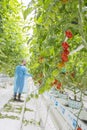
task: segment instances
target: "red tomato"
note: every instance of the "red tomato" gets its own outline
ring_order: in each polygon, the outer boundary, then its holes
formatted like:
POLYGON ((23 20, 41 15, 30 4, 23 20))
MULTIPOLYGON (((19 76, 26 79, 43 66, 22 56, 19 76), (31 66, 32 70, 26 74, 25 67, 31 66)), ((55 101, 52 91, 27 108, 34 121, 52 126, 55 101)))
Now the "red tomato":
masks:
POLYGON ((69 44, 67 42, 63 42, 62 45, 63 49, 67 50, 69 48, 69 44))
POLYGON ((62 85, 63 84, 59 83, 58 82, 57 89, 60 89, 62 85))
POLYGON ((59 82, 58 81, 56 78, 55 81, 53 82, 55 85, 59 82))
POLYGON ((67 62, 68 60, 68 56, 64 53, 62 53, 61 57, 63 62, 67 62))
POLYGON ((78 127, 77 130, 82 130, 82 128, 78 127))
POLYGON ((64 52, 67 56, 69 53, 70 52, 66 49, 65 48, 64 52))
POLYGON ((68 30, 65 32, 66 36, 66 37, 71 38, 73 37, 71 36, 73 36, 71 31, 69 30, 68 30))

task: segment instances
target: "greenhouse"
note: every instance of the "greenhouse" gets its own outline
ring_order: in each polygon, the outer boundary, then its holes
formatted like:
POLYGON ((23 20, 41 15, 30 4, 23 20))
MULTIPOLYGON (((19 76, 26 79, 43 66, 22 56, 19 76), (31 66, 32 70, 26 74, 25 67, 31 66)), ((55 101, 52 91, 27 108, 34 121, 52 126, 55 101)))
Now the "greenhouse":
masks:
POLYGON ((49 130, 87 130, 87 0, 0 0, 0 93, 0 130, 49 130))

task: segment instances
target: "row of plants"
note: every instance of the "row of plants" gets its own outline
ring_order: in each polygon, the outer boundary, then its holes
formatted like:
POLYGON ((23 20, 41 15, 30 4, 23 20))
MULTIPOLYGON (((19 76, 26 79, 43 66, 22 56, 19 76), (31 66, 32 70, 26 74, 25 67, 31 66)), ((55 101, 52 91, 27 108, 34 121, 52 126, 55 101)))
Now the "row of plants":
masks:
POLYGON ((12 1, 14 0, 0 0, 0 72, 5 73, 11 76, 13 76, 14 72, 14 69, 16 65, 20 63, 21 59, 27 56, 28 52, 28 50, 24 45, 26 42, 25 31, 24 33, 23 27, 25 23, 22 17, 21 16, 21 11, 22 5, 16 0, 12 1))
MULTIPOLYGON (((29 38, 29 40, 28 45, 31 47, 29 51, 30 51, 32 55, 31 59, 30 66, 31 73, 33 73, 35 82, 39 84, 41 88, 39 92, 40 94, 46 91, 49 91, 52 87, 56 87, 56 88, 60 93, 64 94, 65 90, 66 89, 70 89, 74 94, 74 100, 78 100, 78 96, 77 95, 79 91, 80 93, 79 101, 76 105, 72 106, 71 101, 69 101, 71 106, 71 107, 80 109, 77 116, 77 126, 78 124, 78 119, 83 106, 82 96, 87 90, 87 39, 86 35, 87 31, 87 21, 86 23, 87 17, 87 12, 86 7, 87 9, 87 4, 86 0, 74 0, 76 1, 70 0, 43 0, 45 1, 39 0, 35 1, 33 0, 33 1, 29 3, 28 8, 24 11, 26 15, 26 19, 27 18, 27 14, 34 12, 34 23, 35 23, 32 28, 33 30, 33 34, 31 38, 29 38), (73 50, 77 49, 81 44, 85 47, 79 51, 76 51, 75 53, 71 53, 74 51, 73 50), (79 105, 80 101, 82 103, 79 105)), ((76 129, 80 130, 82 129, 79 125, 76 129)))
POLYGON ((84 0, 85 1, 79 0, 74 1, 72 0, 51 0, 46 1, 38 0, 37 2, 33 1, 29 3, 28 7, 25 12, 27 16, 29 8, 31 9, 30 14, 33 10, 35 12, 34 15, 34 23, 35 23, 32 28, 33 30, 33 34, 28 44, 31 47, 29 51, 30 51, 32 55, 30 65, 31 74, 32 72, 36 83, 39 83, 42 88, 41 90, 40 88, 40 93, 44 93, 42 92, 49 90, 53 85, 53 81, 54 83, 57 79, 59 83, 59 88, 63 90, 63 88, 67 87, 70 88, 74 87, 72 91, 76 92, 77 88, 83 93, 86 91, 87 77, 87 60, 86 62, 87 56, 87 50, 86 52, 87 46, 87 42, 86 44, 87 39, 86 35, 87 31, 87 22, 86 24, 87 16, 87 12, 86 8, 87 6, 87 2, 84 0), (71 52, 79 47, 82 45, 85 47, 83 49, 73 54, 71 54, 71 52), (66 35, 68 35, 68 39, 67 40, 66 35))

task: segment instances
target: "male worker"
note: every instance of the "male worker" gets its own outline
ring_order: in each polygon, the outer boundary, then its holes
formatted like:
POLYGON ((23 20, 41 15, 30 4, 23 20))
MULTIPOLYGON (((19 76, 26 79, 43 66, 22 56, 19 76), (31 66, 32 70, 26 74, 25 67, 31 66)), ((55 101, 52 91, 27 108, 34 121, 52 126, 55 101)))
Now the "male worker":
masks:
POLYGON ((19 64, 16 68, 15 73, 15 78, 14 91, 14 101, 18 101, 22 102, 21 98, 21 94, 22 94, 25 83, 27 77, 30 76, 32 77, 32 75, 27 72, 26 64, 26 60, 22 60, 22 62, 20 66, 19 64), (18 93, 18 99, 16 98, 17 96, 18 93))

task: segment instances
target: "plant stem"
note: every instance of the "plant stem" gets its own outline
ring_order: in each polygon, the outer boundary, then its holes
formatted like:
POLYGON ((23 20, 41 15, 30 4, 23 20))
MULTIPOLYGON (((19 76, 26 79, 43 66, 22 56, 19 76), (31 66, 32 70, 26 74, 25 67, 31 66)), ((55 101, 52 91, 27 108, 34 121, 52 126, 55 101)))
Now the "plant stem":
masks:
MULTIPOLYGON (((82 92, 81 90, 80 100, 81 98, 82 105, 78 113, 77 118, 77 127, 78 127, 78 120, 83 107, 82 96, 82 92)), ((76 128, 76 129, 77 129, 77 128, 76 128)))
POLYGON ((78 12, 79 18, 78 19, 80 28, 79 26, 79 30, 82 38, 82 41, 85 47, 87 48, 87 44, 85 38, 84 30, 83 29, 83 25, 82 12, 82 0, 78 0, 79 5, 78 12))

